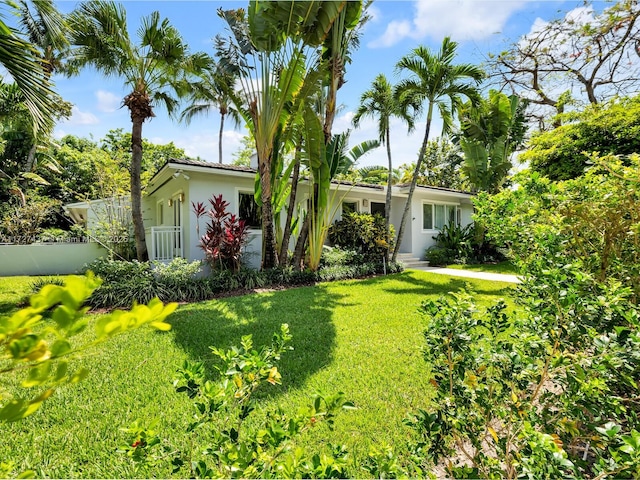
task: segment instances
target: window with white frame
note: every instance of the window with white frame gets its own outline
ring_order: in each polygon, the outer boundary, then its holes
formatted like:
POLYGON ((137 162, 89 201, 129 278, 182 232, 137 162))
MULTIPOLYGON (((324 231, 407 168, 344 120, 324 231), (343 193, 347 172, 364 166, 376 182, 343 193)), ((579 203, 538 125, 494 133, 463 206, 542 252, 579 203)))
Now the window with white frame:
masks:
POLYGON ((447 204, 439 204, 423 203, 423 219, 422 226, 423 230, 441 230, 445 225, 460 224, 460 209, 457 205, 447 204))

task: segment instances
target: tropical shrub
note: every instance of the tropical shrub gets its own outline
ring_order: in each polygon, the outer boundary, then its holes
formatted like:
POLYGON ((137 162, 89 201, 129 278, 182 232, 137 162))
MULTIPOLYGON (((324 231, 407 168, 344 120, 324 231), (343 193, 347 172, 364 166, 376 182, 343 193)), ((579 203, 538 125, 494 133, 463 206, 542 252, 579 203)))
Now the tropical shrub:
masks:
MULTIPOLYGON (((331 445, 327 451, 312 454, 296 446, 296 441, 305 431, 324 423, 331 429, 340 410, 353 408, 353 404, 346 401, 343 394, 328 395, 316 394, 311 404, 293 415, 281 409, 260 413, 254 394, 259 388, 281 384, 281 376, 275 363, 290 347, 291 336, 287 325, 283 324, 279 333, 274 334, 272 345, 256 348, 250 335, 243 337, 240 346, 225 350, 211 347, 212 352, 220 361, 215 367, 220 375, 216 381, 207 378, 204 362, 186 361, 178 371, 179 377, 174 383, 177 392, 185 394, 193 402, 194 415, 186 431, 206 430, 208 441, 206 445, 194 445, 190 451, 180 452, 171 460, 175 474, 187 467, 190 478, 347 478, 347 464, 345 447, 331 445)), ((127 430, 129 437, 120 451, 130 456, 134 462, 144 465, 153 464, 167 452, 176 450, 166 446, 154 431, 143 428, 138 421, 127 430)))
POLYGON ((431 265, 438 266, 454 263, 464 264, 469 263, 483 263, 500 261, 505 258, 486 237, 482 228, 475 224, 470 224, 463 227, 456 224, 445 224, 436 237, 432 237, 436 240, 436 245, 428 248, 425 252, 425 258, 431 265))
POLYGON ((234 214, 227 211, 230 202, 223 201, 222 194, 211 198, 209 202, 211 208, 207 211, 202 202, 192 203, 192 207, 197 220, 197 232, 200 236, 199 219, 206 215, 209 219, 205 231, 200 240, 200 247, 205 253, 205 261, 214 269, 229 269, 236 271, 240 270, 242 253, 248 238, 248 226, 234 214))
POLYGON ((568 258, 579 258, 585 271, 595 276, 602 282, 612 278, 632 287, 638 296, 640 292, 640 189, 636 173, 640 167, 640 156, 633 155, 623 160, 614 156, 600 157, 592 156, 591 161, 596 165, 582 177, 562 182, 554 182, 536 173, 524 172, 516 177, 517 188, 503 191, 493 196, 479 194, 475 202, 475 220, 482 225, 491 241, 506 248, 514 260, 525 266, 540 261, 549 253, 560 252, 568 258))
POLYGON ((636 478, 640 470, 640 420, 637 415, 637 379, 640 375, 640 309, 631 300, 633 292, 614 280, 602 283, 562 255, 553 257, 526 279, 518 297, 524 309, 516 313, 507 311, 503 302, 480 312, 466 293, 423 303, 421 310, 431 319, 425 332, 425 358, 431 366, 432 383, 436 391, 433 407, 420 411, 408 422, 422 437, 412 450, 426 460, 425 469, 441 463, 452 478, 602 478, 613 475, 617 478, 636 478))
POLYGON ((330 242, 334 245, 349 250, 354 250, 363 255, 365 261, 380 261, 385 256, 387 251, 393 249, 393 238, 395 238, 395 232, 392 225, 390 235, 391 239, 387 239, 384 217, 377 215, 373 215, 366 213, 351 212, 344 215, 341 220, 336 221, 330 228, 328 234, 330 242))
MULTIPOLYGON (((212 270, 208 276, 201 276, 201 262, 191 262, 177 257, 166 265, 155 262, 122 261, 106 259, 99 259, 85 266, 84 270, 93 272, 103 280, 102 284, 94 291, 87 303, 95 308, 130 307, 134 302, 145 303, 155 297, 166 302, 195 302, 210 299, 217 295, 235 292, 239 293, 259 288, 307 285, 320 281, 328 281, 359 278, 382 273, 394 273, 402 271, 402 266, 396 263, 391 263, 385 266, 378 262, 369 262, 346 265, 341 264, 327 265, 314 272, 310 270, 301 271, 290 267, 271 269, 259 271, 244 267, 235 272, 231 270, 212 270)), ((353 256, 349 254, 343 258, 357 259, 359 255, 353 256)))
POLYGON ((178 302, 193 301, 201 301, 212 297, 214 293, 208 280, 198 276, 201 270, 201 262, 189 262, 183 259, 177 258, 165 265, 155 262, 124 261, 105 259, 99 259, 85 266, 84 270, 93 272, 104 281, 102 285, 94 291, 88 302, 92 307, 99 308, 127 307, 135 303, 145 303, 155 297, 159 298, 163 301, 174 301, 178 302))
POLYGON ((634 98, 616 99, 605 103, 590 105, 581 113, 566 114, 571 122, 549 131, 542 132, 532 137, 527 151, 520 155, 520 160, 531 165, 532 170, 553 180, 567 180, 582 176, 592 163, 591 157, 593 154, 608 155, 614 154, 627 155, 640 152, 640 96, 634 98))
POLYGON ((321 262, 321 267, 332 266, 355 265, 364 262, 364 258, 363 255, 354 250, 351 250, 338 247, 331 247, 325 246, 322 253, 321 262))
POLYGON ((638 157, 630 157, 628 167, 611 157, 592 159, 601 166, 572 181, 554 183, 537 174, 520 176, 518 188, 490 197, 480 194, 475 210, 489 237, 510 248, 525 275, 516 297, 521 308, 511 313, 500 303, 480 312, 467 295, 460 294, 423 304, 422 312, 431 318, 425 333, 425 358, 429 363, 436 397, 432 408, 419 411, 409 422, 422 437, 411 449, 426 470, 440 463, 454 478, 636 478, 640 473, 640 418, 638 414, 637 380, 640 376, 640 309, 638 302, 639 249, 635 238, 638 230, 637 176, 638 157))
POLYGON ((8 243, 23 244, 29 244, 35 242, 56 210, 60 205, 60 201, 44 198, 35 198, 30 200, 26 203, 15 206, 5 206, 4 216, 0 220, 0 233, 8 243))

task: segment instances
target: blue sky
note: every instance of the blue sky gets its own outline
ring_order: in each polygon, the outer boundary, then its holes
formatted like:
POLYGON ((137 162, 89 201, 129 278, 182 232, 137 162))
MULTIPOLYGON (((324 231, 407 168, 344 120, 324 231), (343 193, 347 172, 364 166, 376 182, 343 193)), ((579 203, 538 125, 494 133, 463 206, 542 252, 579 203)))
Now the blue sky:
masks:
MULTIPOLYGON (((579 1, 485 0, 428 0, 412 1, 376 0, 371 9, 372 21, 366 26, 360 48, 353 56, 353 63, 348 66, 345 86, 338 92, 338 101, 343 106, 334 124, 334 133, 348 129, 361 94, 368 88, 377 74, 384 73, 393 82, 398 81, 393 67, 401 57, 420 44, 437 50, 446 34, 459 42, 459 62, 482 63, 488 52, 499 52, 522 35, 528 33, 534 24, 563 16, 569 11, 583 5, 579 1)), ((55 77, 56 87, 61 96, 74 104, 72 118, 56 126, 55 135, 59 137, 68 134, 99 139, 110 129, 121 128, 130 131, 130 121, 127 109, 120 108, 122 99, 127 93, 118 79, 105 79, 91 70, 86 70, 74 78, 55 77)), ((176 26, 194 51, 200 50, 213 54, 212 37, 224 31, 223 21, 215 15, 218 7, 229 8, 246 7, 248 2, 226 1, 125 1, 130 31, 135 32, 140 18, 157 9, 176 26)), ((143 125, 143 137, 159 143, 173 142, 191 156, 198 156, 207 161, 217 161, 219 119, 216 113, 194 121, 187 127, 171 120, 158 108, 155 118, 143 125)), ((401 124, 392 125, 392 152, 395 166, 416 161, 425 123, 418 123, 415 134, 409 135, 401 124)), ((245 129, 225 128, 223 144, 225 163, 230 163, 232 152, 238 148, 245 129)), ((377 134, 374 121, 364 121, 359 129, 352 132, 352 143, 375 138, 377 134)), ((360 160, 360 165, 387 165, 386 154, 382 147, 360 160)), ((70 12, 78 2, 58 1, 58 6, 64 12, 70 12)), ((441 127, 437 121, 432 130, 432 138, 441 127)), ((605 2, 600 2, 595 8, 601 9, 605 2)))

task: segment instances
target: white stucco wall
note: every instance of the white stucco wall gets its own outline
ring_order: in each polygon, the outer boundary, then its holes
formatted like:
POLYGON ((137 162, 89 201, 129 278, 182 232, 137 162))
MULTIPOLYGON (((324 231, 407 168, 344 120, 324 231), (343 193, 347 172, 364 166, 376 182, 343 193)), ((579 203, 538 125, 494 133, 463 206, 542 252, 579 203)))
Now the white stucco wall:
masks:
POLYGON ((438 229, 423 230, 423 203, 455 205, 460 208, 461 225, 464 226, 472 222, 471 216, 473 211, 473 207, 469 199, 449 194, 446 192, 440 192, 429 190, 423 190, 417 189, 412 200, 411 231, 411 252, 416 258, 424 259, 426 249, 436 244, 434 237, 439 233, 438 229))
POLYGON ((60 275, 78 273, 86 263, 107 255, 107 251, 96 243, 56 243, 44 244, 18 245, 0 245, 0 276, 33 275, 60 275))
MULTIPOLYGON (((157 178, 159 184, 150 196, 146 197, 143 204, 145 223, 147 228, 158 225, 174 226, 173 207, 169 206, 168 201, 184 194, 184 201, 181 207, 184 242, 184 257, 190 260, 199 260, 203 258, 203 253, 199 247, 199 236, 196 231, 196 218, 191 207, 192 202, 203 202, 208 209, 208 199, 215 195, 222 194, 224 199, 230 203, 229 210, 234 214, 239 214, 239 193, 253 193, 255 176, 251 173, 198 167, 196 171, 187 169, 180 170, 176 168, 167 170, 164 177, 157 178), (175 171, 181 172, 174 176, 175 171)), ((422 206, 423 202, 452 204, 461 207, 461 222, 464 226, 472 221, 471 217, 473 209, 469 196, 453 192, 417 188, 412 203, 411 214, 407 222, 400 253, 410 253, 417 258, 424 258, 424 253, 427 248, 435 243, 433 236, 437 235, 437 230, 422 230, 422 206)), ((339 185, 340 192, 334 196, 332 191, 329 196, 337 203, 334 221, 342 217, 341 202, 357 202, 359 212, 371 212, 371 202, 385 203, 385 189, 354 186, 339 185)), ((261 231, 252 229, 245 259, 250 266, 259 267, 261 258, 262 236, 261 231)), ((394 189, 391 222, 398 231, 406 199, 406 191, 394 189)), ((301 181, 297 196, 298 203, 305 205, 310 193, 309 185, 301 181)), ((296 246, 293 236, 288 247, 292 250, 296 246)), ((206 218, 200 218, 201 229, 205 228, 206 218)), ((286 219, 286 211, 281 214, 281 222, 286 219)))

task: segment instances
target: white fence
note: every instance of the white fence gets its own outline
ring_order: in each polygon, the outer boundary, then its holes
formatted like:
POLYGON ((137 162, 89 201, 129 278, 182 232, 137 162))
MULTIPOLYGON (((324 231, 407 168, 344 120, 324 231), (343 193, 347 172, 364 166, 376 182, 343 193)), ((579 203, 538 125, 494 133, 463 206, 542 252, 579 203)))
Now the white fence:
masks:
POLYGON ((80 271, 84 265, 96 259, 107 255, 107 251, 97 243, 52 243, 50 244, 11 245, 0 245, 0 276, 33 275, 59 275, 76 273, 80 271))
POLYGON ((177 257, 183 257, 183 236, 181 227, 167 226, 155 226, 150 229, 151 237, 151 249, 149 253, 149 259, 164 262, 168 262, 177 257))

